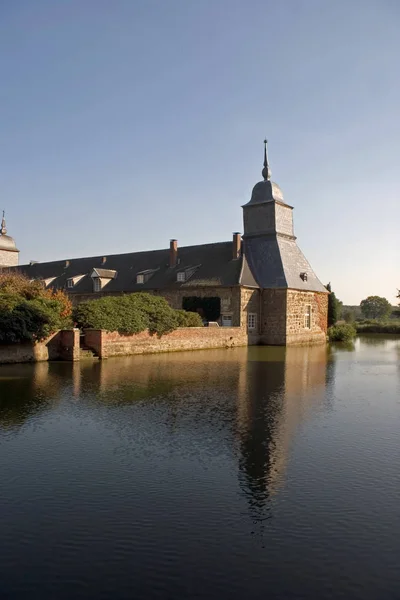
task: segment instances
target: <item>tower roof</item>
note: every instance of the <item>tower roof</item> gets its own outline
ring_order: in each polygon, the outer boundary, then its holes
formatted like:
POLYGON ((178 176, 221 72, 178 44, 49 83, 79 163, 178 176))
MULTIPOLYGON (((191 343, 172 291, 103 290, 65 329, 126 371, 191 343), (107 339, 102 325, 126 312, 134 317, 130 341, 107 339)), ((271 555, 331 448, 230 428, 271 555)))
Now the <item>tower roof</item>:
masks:
POLYGON ((251 198, 247 205, 251 205, 274 201, 284 202, 282 190, 280 189, 279 185, 271 181, 271 170, 269 165, 267 149, 267 141, 265 138, 264 143, 264 159, 262 173, 264 180, 256 184, 253 189, 251 198))
POLYGON ((0 230, 0 250, 6 250, 11 251, 18 252, 15 241, 12 237, 7 235, 7 231, 5 217, 5 213, 3 210, 3 213, 0 230))

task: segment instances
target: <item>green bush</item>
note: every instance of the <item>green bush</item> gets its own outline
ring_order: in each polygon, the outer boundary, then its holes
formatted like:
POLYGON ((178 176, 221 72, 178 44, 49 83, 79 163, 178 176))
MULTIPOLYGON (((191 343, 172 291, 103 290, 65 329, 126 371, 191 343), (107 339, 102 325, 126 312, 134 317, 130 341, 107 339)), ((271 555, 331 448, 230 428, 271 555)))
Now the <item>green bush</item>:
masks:
POLYGON ((203 327, 203 322, 201 317, 198 313, 185 311, 186 310, 177 310, 177 314, 179 325, 179 327, 203 327))
POLYGON ((73 315, 74 320, 79 328, 104 329, 108 331, 117 331, 121 334, 130 335, 146 330, 153 334, 162 335, 174 330, 178 327, 202 326, 202 321, 198 314, 179 311, 172 309, 164 298, 145 293, 137 293, 121 296, 105 297, 80 303, 74 310, 73 315))
POLYGON ((352 340, 356 335, 356 330, 354 326, 350 324, 343 324, 339 325, 335 325, 328 328, 328 335, 329 341, 334 342, 348 342, 352 340))
POLYGON ((0 343, 16 343, 29 341, 34 342, 46 338, 57 330, 70 327, 72 323, 70 318, 71 310, 71 305, 69 300, 63 292, 55 292, 45 289, 41 282, 37 281, 32 282, 19 274, 0 274, 0 343))
POLYGON ((53 300, 48 298, 37 298, 30 300, 14 298, 13 300, 9 298, 0 298, 0 343, 15 343, 27 341, 37 341, 46 338, 57 330, 71 326, 70 320, 59 316, 62 308, 57 300, 53 300))

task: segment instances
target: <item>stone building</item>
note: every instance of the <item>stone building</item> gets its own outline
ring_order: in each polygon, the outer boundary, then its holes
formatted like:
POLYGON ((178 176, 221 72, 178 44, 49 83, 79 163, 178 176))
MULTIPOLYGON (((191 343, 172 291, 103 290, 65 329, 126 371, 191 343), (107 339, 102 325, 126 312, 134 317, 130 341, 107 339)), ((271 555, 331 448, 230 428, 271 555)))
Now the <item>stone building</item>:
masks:
MULTIPOLYGON (((318 279, 297 245, 293 227, 292 207, 285 202, 280 187, 272 181, 265 141, 263 180, 254 186, 250 201, 243 206, 244 234, 234 233, 231 241, 178 248, 177 240, 171 240, 169 248, 151 251, 73 259, 24 265, 16 268, 31 279, 41 279, 46 287, 65 290, 75 303, 105 295, 116 295, 143 291, 164 296, 172 307, 196 310, 208 321, 217 321, 220 326, 234 326, 247 329, 249 343, 290 345, 325 341, 327 324, 327 290, 318 279)), ((5 223, 0 240, 0 267, 17 265, 18 256, 14 241, 5 234, 5 223)))
POLYGON ((7 235, 7 231, 4 210, 3 215, 1 223, 0 232, 0 267, 10 267, 17 266, 19 261, 19 251, 16 247, 15 242, 13 238, 7 235))

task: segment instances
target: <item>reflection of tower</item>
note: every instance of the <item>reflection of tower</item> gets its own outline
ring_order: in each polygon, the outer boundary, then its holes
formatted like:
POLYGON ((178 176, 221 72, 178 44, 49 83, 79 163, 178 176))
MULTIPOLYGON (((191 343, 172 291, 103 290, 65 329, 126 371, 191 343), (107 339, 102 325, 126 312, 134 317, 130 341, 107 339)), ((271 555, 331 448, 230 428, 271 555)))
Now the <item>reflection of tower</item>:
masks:
POLYGON ((238 426, 240 441, 239 480, 242 488, 247 497, 252 516, 257 522, 268 517, 268 501, 281 485, 292 441, 299 424, 309 415, 312 410, 324 403, 327 380, 328 350, 325 345, 295 348, 250 348, 247 366, 247 387, 238 395, 238 426))
POLYGON ((239 396, 239 424, 240 447, 239 476, 240 484, 247 497, 252 514, 257 520, 265 517, 263 512, 271 491, 271 479, 274 473, 274 450, 276 431, 282 406, 285 364, 284 360, 285 348, 255 348, 250 349, 247 367, 247 388, 244 395, 239 396))

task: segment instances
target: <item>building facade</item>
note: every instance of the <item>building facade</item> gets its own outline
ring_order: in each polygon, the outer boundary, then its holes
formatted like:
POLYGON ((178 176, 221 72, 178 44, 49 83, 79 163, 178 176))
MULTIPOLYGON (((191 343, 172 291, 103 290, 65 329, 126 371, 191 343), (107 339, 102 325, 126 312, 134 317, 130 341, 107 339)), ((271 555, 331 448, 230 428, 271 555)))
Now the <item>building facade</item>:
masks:
POLYGON ((281 189, 272 181, 265 141, 264 154, 263 180, 254 186, 250 201, 243 206, 244 234, 234 233, 231 241, 178 248, 178 240, 171 240, 168 249, 40 263, 18 266, 18 252, 13 239, 6 235, 4 217, 0 239, 0 267, 12 268, 32 279, 40 279, 46 287, 65 290, 75 303, 105 295, 117 295, 142 291, 164 296, 173 308, 195 310, 203 316, 205 321, 217 322, 219 326, 233 326, 247 329, 249 344, 291 345, 326 342, 328 293, 313 271, 297 244, 293 226, 293 208, 284 201, 281 189))

